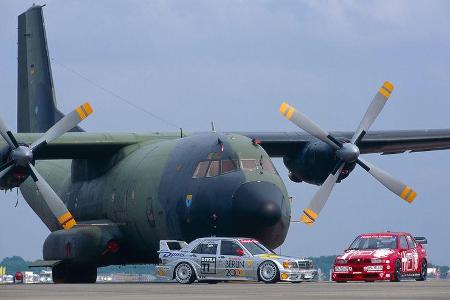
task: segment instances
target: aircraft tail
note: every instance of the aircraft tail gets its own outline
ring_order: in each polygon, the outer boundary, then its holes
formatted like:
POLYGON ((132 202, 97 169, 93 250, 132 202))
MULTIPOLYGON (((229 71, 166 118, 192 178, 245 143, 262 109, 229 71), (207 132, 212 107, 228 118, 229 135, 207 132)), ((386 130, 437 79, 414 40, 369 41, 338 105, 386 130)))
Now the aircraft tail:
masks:
MULTIPOLYGON (((56 102, 50 62, 49 58, 45 28, 42 10, 42 6, 34 5, 25 12, 18 16, 18 81, 17 123, 17 132, 45 132, 60 119, 65 115, 56 108, 56 102)), ((84 131, 76 126, 72 131, 84 131)))

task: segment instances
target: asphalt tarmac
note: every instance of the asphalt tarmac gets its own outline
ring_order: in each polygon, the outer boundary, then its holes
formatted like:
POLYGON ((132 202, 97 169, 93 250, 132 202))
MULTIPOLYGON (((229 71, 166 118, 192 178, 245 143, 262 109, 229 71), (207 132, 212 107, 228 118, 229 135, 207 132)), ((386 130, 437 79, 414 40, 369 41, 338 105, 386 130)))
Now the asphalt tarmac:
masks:
POLYGON ((118 299, 122 300, 129 299, 241 299, 249 300, 254 299, 319 299, 446 299, 450 299, 450 280, 436 281, 417 282, 413 281, 396 283, 383 282, 371 283, 348 283, 342 284, 326 282, 316 283, 318 282, 293 284, 287 283, 272 284, 254 283, 230 283, 182 285, 175 283, 136 283, 92 284, 60 285, 46 284, 0 285, 0 299, 43 299, 47 300, 60 299, 68 300, 75 299, 109 300, 118 299))

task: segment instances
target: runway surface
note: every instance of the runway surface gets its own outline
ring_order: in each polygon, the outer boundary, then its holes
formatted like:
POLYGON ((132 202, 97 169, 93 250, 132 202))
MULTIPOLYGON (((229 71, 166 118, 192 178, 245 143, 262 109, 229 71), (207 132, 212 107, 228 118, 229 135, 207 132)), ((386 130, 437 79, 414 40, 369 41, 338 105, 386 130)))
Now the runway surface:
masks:
POLYGON ((60 299, 68 300, 75 299, 109 300, 120 299, 208 299, 285 299, 450 299, 450 281, 407 282, 393 283, 386 282, 372 283, 350 283, 342 284, 325 282, 319 283, 306 283, 294 284, 284 283, 280 284, 244 283, 221 283, 213 285, 205 284, 182 285, 174 283, 131 283, 97 284, 60 285, 46 284, 8 285, 0 285, 0 299, 43 299, 47 300, 60 299))

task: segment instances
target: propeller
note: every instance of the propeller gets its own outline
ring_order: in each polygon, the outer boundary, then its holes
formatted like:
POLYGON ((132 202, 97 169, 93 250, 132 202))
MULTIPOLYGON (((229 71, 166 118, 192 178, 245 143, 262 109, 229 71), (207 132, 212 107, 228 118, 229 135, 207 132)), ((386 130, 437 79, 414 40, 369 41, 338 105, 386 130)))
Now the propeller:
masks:
POLYGON ((358 146, 364 136, 378 116, 389 98, 394 88, 391 83, 386 81, 376 94, 369 106, 350 142, 346 143, 342 143, 320 127, 305 115, 288 104, 283 102, 280 107, 280 113, 300 128, 334 148, 339 161, 312 199, 308 207, 304 211, 299 220, 308 225, 312 225, 314 223, 329 197, 337 181, 342 170, 346 164, 356 163, 360 166, 388 189, 409 203, 413 201, 417 193, 404 183, 383 170, 360 158, 360 151, 358 146))
POLYGON ((64 229, 68 230, 77 224, 75 220, 63 202, 43 177, 42 177, 34 166, 34 157, 37 150, 45 146, 52 141, 70 130, 79 124, 83 120, 90 115, 93 111, 89 103, 84 103, 73 111, 65 116, 55 124, 39 138, 30 145, 19 144, 12 133, 8 129, 0 117, 0 133, 9 146, 11 150, 8 161, 0 166, 0 179, 4 177, 9 171, 15 168, 19 168, 26 169, 33 180, 42 197, 52 213, 57 219, 59 223, 64 229))

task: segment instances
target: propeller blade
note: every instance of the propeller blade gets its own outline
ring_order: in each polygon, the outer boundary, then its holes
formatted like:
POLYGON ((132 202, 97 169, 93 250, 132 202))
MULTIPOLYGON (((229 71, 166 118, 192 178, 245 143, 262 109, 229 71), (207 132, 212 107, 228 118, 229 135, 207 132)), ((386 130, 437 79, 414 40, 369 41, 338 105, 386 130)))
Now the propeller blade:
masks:
POLYGON ((386 81, 376 94, 368 108, 355 133, 350 142, 357 145, 364 135, 368 130, 380 113, 391 94, 394 88, 394 87, 390 82, 386 81))
POLYGON ((12 149, 17 148, 17 142, 14 137, 11 140, 10 136, 12 136, 12 134, 6 126, 1 117, 0 120, 0 134, 12 149))
POLYGON ((52 141, 73 128, 92 113, 93 111, 89 103, 86 102, 82 105, 78 107, 73 111, 65 116, 54 125, 45 133, 41 137, 35 141, 30 145, 31 150, 33 151, 42 144, 50 143, 52 141))
POLYGON ((14 163, 14 161, 10 161, 6 163, 1 166, 0 167, 0 178, 1 178, 13 167, 14 163))
POLYGON ((337 149, 341 148, 342 144, 330 135, 329 133, 322 129, 315 123, 304 114, 294 108, 285 102, 283 102, 280 107, 279 110, 282 115, 299 127, 312 135, 317 138, 337 149))
POLYGON ((57 219, 60 225, 66 230, 70 229, 77 224, 75 220, 65 205, 59 197, 46 181, 44 180, 35 168, 30 162, 29 164, 30 175, 35 183, 41 195, 47 204, 51 211, 57 219))
POLYGON ((315 221, 317 219, 318 215, 323 208, 331 193, 332 189, 333 189, 340 174, 345 164, 346 163, 340 162, 336 167, 334 171, 330 174, 320 188, 316 193, 312 199, 307 209, 303 210, 303 214, 299 220, 308 225, 312 225, 315 221))
POLYGON ((408 186, 385 171, 373 165, 368 162, 361 159, 358 159, 357 163, 388 189, 409 203, 412 203, 416 196, 418 194, 408 186))

